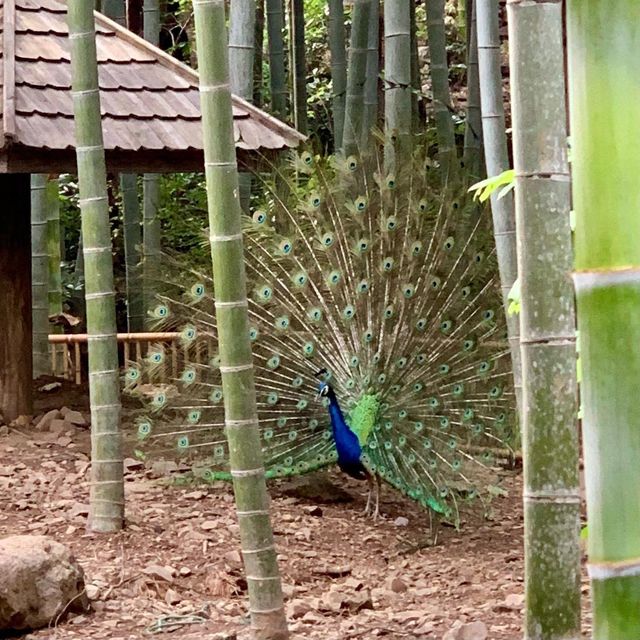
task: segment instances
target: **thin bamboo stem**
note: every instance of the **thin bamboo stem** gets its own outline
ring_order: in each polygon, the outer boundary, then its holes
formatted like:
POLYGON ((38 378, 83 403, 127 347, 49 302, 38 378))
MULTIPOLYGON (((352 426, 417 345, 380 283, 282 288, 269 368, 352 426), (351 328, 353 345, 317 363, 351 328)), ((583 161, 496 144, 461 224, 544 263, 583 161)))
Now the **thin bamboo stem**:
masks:
POLYGON ((380 70, 379 62, 380 18, 380 5, 379 0, 372 0, 369 19, 367 42, 367 55, 364 94, 364 110, 362 132, 361 148, 366 149, 371 131, 377 124, 379 103, 378 97, 380 70))
POLYGON ((283 120, 287 114, 287 101, 288 95, 286 69, 286 55, 284 37, 285 23, 283 7, 283 0, 266 0, 266 13, 269 55, 269 63, 271 98, 272 112, 283 120))
POLYGON ((48 268, 48 293, 49 315, 57 315, 62 313, 62 300, 61 245, 59 183, 57 178, 50 178, 47 183, 46 192, 47 220, 47 238, 48 268))
POLYGON ((307 104, 305 46, 305 29, 304 0, 290 0, 290 7, 289 16, 290 20, 291 66, 293 77, 293 100, 294 124, 297 130, 305 135, 308 133, 307 104))
POLYGON ((82 219, 83 248, 86 274, 85 291, 89 339, 89 382, 91 402, 91 439, 92 467, 89 527, 96 532, 112 532, 122 528, 124 517, 123 461, 121 452, 119 374, 116 335, 116 321, 111 239, 107 193, 105 158, 102 131, 94 17, 91 4, 83 0, 68 0, 68 19, 71 57, 72 90, 76 136, 76 148, 82 219))
POLYGON ((523 377, 523 441, 525 529, 525 637, 538 640, 558 640, 580 637, 580 552, 579 537, 580 497, 578 467, 577 395, 574 298, 569 275, 572 268, 572 244, 570 224, 570 180, 568 163, 561 3, 508 0, 511 68, 518 260, 522 297, 520 318, 523 377))
POLYGON ((279 640, 288 638, 287 628, 270 518, 257 415, 251 348, 248 329, 246 282, 243 254, 241 209, 238 197, 237 162, 235 152, 231 98, 228 81, 228 64, 225 49, 226 40, 224 0, 194 0, 204 144, 212 262, 217 311, 217 321, 227 437, 229 442, 230 468, 233 480, 249 596, 251 619, 255 637, 259 639, 279 640))
POLYGON ((329 12, 328 28, 329 46, 331 57, 332 105, 334 136, 334 149, 341 149, 343 144, 347 85, 347 68, 345 20, 343 0, 329 0, 328 6, 329 12))
POLYGON ((364 89, 366 74, 368 53, 367 48, 371 8, 372 0, 353 0, 351 36, 348 58, 347 90, 343 140, 343 148, 346 156, 357 152, 363 138, 364 114, 364 89))
POLYGON ((481 177, 483 136, 482 131, 480 87, 478 61, 476 4, 478 0, 474 0, 471 6, 471 14, 468 18, 469 22, 468 29, 470 33, 467 57, 467 102, 463 157, 467 180, 475 181, 481 177))
POLYGON ((130 332, 142 331, 144 324, 144 308, 142 294, 142 284, 140 276, 141 259, 140 252, 140 247, 142 243, 142 235, 140 209, 138 194, 138 180, 136 174, 121 174, 120 179, 123 209, 124 248, 125 254, 126 282, 127 316, 128 328, 130 332))
MULTIPOLYGON (((476 0, 479 77, 481 92, 481 105, 485 160, 488 176, 496 176, 510 168, 507 141, 502 83, 499 23, 499 0, 476 0)), ((497 192, 491 195, 491 206, 496 247, 502 294, 507 321, 508 335, 511 352, 514 380, 514 386, 520 419, 522 415, 522 370, 520 348, 520 328, 519 317, 515 314, 508 314, 509 301, 508 296, 517 277, 516 228, 513 194, 511 192, 499 199, 497 192)))
POLYGON ((48 272, 49 260, 47 249, 47 229, 48 231, 46 194, 47 186, 47 176, 42 174, 32 174, 31 179, 31 236, 32 258, 32 302, 33 344, 33 378, 50 373, 48 337, 49 331, 49 307, 48 298, 49 276, 48 272))

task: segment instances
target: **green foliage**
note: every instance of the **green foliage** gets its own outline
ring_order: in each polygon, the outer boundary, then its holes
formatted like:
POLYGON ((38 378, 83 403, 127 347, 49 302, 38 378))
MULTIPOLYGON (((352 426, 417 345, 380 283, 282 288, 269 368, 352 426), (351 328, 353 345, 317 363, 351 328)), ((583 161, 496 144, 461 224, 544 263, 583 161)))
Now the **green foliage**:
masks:
POLYGON ((515 170, 509 169, 496 176, 491 177, 475 183, 469 188, 469 192, 475 192, 473 197, 481 202, 484 202, 490 198, 492 194, 498 190, 498 198, 502 198, 515 188, 515 170))

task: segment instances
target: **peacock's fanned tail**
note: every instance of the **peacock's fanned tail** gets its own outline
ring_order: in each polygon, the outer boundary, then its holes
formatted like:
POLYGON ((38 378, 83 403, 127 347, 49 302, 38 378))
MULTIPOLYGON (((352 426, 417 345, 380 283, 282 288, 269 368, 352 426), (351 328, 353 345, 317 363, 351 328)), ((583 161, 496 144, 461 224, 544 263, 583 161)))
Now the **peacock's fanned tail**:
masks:
MULTIPOLYGON (((327 412, 317 397, 317 371, 324 369, 348 420, 363 446, 365 465, 391 485, 425 506, 448 514, 461 497, 484 493, 493 449, 510 444, 514 427, 514 406, 505 323, 501 306, 490 214, 464 195, 457 200, 432 188, 423 162, 418 158, 394 175, 384 173, 380 152, 362 162, 354 157, 321 161, 306 152, 294 159, 295 180, 280 174, 265 198, 265 206, 246 219, 245 249, 258 408, 268 477, 293 475, 323 467, 337 460, 327 412)), ((181 331, 181 341, 174 346, 185 359, 168 383, 155 384, 160 366, 167 370, 170 347, 152 346, 142 367, 127 372, 127 384, 144 395, 147 407, 137 423, 138 447, 148 455, 179 456, 205 479, 228 478, 222 387, 219 368, 212 282, 208 276, 188 267, 187 258, 166 258, 151 314, 161 331, 181 331)))

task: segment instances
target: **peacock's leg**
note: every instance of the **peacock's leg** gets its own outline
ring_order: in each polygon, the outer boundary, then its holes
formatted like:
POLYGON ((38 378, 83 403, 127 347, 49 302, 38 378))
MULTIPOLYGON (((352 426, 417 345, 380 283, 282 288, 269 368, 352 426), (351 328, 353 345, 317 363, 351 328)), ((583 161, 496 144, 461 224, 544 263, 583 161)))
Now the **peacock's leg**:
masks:
POLYGON ((371 511, 371 507, 373 487, 373 477, 369 474, 367 474, 368 491, 367 502, 364 511, 364 515, 370 515, 371 511))
POLYGON ((376 520, 380 514, 379 509, 379 505, 381 486, 381 481, 379 476, 375 474, 375 482, 376 486, 375 497, 375 509, 373 513, 373 519, 376 520))

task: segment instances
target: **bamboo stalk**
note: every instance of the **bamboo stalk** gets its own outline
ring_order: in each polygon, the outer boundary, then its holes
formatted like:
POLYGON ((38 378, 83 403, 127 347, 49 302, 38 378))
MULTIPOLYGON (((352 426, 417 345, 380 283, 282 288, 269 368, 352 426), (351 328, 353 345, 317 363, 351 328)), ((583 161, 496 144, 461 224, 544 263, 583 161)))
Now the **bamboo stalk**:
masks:
POLYGON ((119 424, 121 407, 120 402, 115 303, 104 147, 102 132, 94 17, 91 4, 83 0, 68 0, 68 20, 71 53, 72 90, 76 136, 76 147, 86 281, 85 290, 89 339, 89 382, 91 401, 91 428, 92 470, 89 527, 96 532, 110 532, 122 529, 124 517, 123 465, 119 424))
POLYGON ((467 102, 463 157, 466 177, 474 182, 481 178, 482 152, 483 139, 482 132, 480 87, 478 61, 476 4, 478 0, 473 0, 471 7, 471 14, 468 18, 469 22, 468 29, 470 33, 467 55, 467 102))
POLYGON ((226 428, 230 454, 230 469, 233 480, 249 594, 251 619, 255 637, 273 640, 288 638, 288 634, 269 513, 269 507, 258 425, 251 348, 249 337, 245 271, 243 255, 241 211, 237 195, 237 165, 233 135, 231 96, 228 83, 228 65, 224 47, 226 41, 224 0, 194 0, 200 77, 200 85, 211 248, 216 304, 226 428))
MULTIPOLYGON (((160 200, 160 178, 158 174, 146 173, 143 177, 143 211, 142 215, 143 275, 143 283, 142 298, 144 324, 147 330, 153 322, 144 314, 144 310, 150 306, 149 293, 143 289, 158 276, 161 258, 161 227, 158 212, 160 200)), ((143 9, 143 33, 145 40, 158 47, 160 34, 161 18, 159 0, 144 0, 143 9)))
POLYGON ((288 95, 286 75, 284 34, 285 24, 283 5, 283 0, 266 0, 266 12, 269 55, 270 86, 272 112, 283 120, 287 114, 287 99, 288 95))
POLYGON ((256 14, 254 34, 255 48, 253 75, 253 93, 252 102, 258 107, 263 108, 264 72, 264 51, 265 9, 264 0, 258 0, 256 7, 256 14))
POLYGON ((61 250, 60 212, 59 183, 57 178, 50 178, 47 183, 46 192, 47 220, 47 235, 48 271, 48 293, 49 315, 57 315, 62 313, 62 282, 61 263, 62 259, 61 250))
POLYGON ((364 137, 364 89, 366 74, 368 53, 367 48, 371 8, 372 0, 353 0, 351 36, 348 58, 347 88, 343 140, 343 149, 346 156, 356 153, 364 137))
POLYGON ((290 0, 290 7, 289 16, 290 20, 291 66, 293 77, 293 101, 294 123, 297 130, 305 135, 308 134, 306 75, 305 44, 305 29, 304 0, 290 0))
POLYGON ((122 26, 126 26, 126 4, 125 0, 102 0, 100 11, 105 15, 115 21, 122 26))
POLYGON ((574 299, 569 275, 572 268, 572 254, 570 220, 570 181, 567 154, 565 87, 561 4, 526 0, 508 0, 515 171, 518 260, 522 296, 521 337, 523 376, 523 449, 524 465, 526 638, 550 640, 580 637, 580 557, 579 534, 580 498, 578 468, 577 396, 574 299))
MULTIPOLYGON (((176 332, 141 332, 137 333, 116 333, 117 342, 131 343, 144 342, 174 342, 179 340, 181 334, 176 332)), ((52 334, 47 337, 50 344, 80 344, 87 343, 89 339, 89 334, 52 334)))
POLYGON ((392 2, 385 2, 384 11, 385 68, 384 72, 385 98, 385 126, 386 134, 397 142, 397 147, 403 153, 409 153, 411 149, 411 133, 412 117, 411 94, 411 23, 410 0, 396 0, 392 2))
MULTIPOLYGON (((477 37, 481 107, 485 161, 488 176, 496 176, 510 168, 508 152, 502 84, 499 20, 499 0, 476 0, 477 20, 477 37)), ((522 415, 522 370, 520 348, 520 324, 518 315, 506 313, 509 306, 508 296, 517 277, 516 232, 515 213, 513 196, 511 192, 499 199, 497 192, 491 195, 491 206, 501 287, 506 316, 514 379, 514 386, 520 419, 522 415)))
POLYGON ((380 5, 379 0, 371 0, 367 42, 367 58, 364 91, 364 110, 362 132, 361 148, 366 148, 372 128, 376 127, 378 120, 378 99, 380 68, 379 62, 380 14, 380 5))
POLYGON ((418 52, 416 2, 410 2, 410 28, 411 38, 410 42, 411 60, 411 97, 412 119, 412 130, 417 133, 421 128, 419 108, 419 95, 422 85, 420 75, 420 69, 418 52))
POLYGON ((43 174, 32 174, 31 179, 31 214, 32 286, 33 360, 33 378, 50 373, 48 340, 49 328, 49 306, 48 299, 49 277, 49 261, 47 237, 48 224, 47 219, 47 176, 43 174))
POLYGON ((427 20, 427 29, 430 57, 430 70, 432 83, 433 103, 438 144, 438 154, 443 180, 455 180, 458 172, 458 166, 453 117, 453 109, 451 101, 444 20, 444 14, 445 0, 426 0, 427 20))
POLYGON ((334 149, 341 149, 343 145, 347 84, 347 68, 345 20, 343 0, 329 0, 328 6, 329 10, 328 33, 331 58, 332 104, 334 135, 334 149))
POLYGON ((636 320, 640 307, 640 229, 637 219, 640 159, 637 144, 640 89, 634 62, 640 51, 639 5, 629 0, 613 3, 596 0, 568 1, 567 12, 572 143, 573 198, 576 215, 575 247, 577 272, 575 278, 581 346, 584 456, 588 523, 588 549, 593 611, 593 637, 599 640, 628 640, 640 637, 640 483, 637 381, 640 375, 640 326, 636 320))

